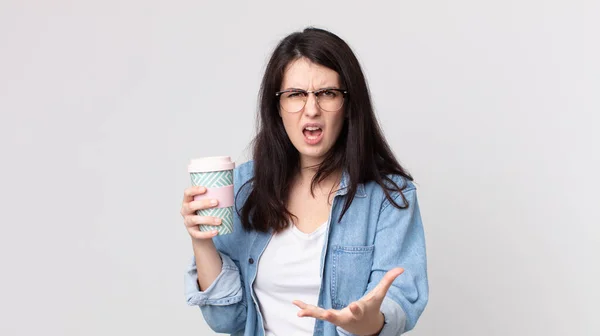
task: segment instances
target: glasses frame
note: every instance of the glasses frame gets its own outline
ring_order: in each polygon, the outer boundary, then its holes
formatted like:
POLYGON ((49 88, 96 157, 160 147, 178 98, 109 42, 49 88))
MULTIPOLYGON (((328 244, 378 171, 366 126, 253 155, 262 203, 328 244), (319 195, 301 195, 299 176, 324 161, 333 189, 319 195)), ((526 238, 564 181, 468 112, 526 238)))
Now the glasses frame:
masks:
POLYGON ((297 113, 303 110, 306 105, 308 99, 308 95, 311 93, 314 95, 318 106, 323 110, 329 112, 335 112, 340 110, 344 105, 347 94, 347 90, 338 88, 324 88, 319 90, 309 91, 301 89, 291 89, 275 92, 275 96, 279 98, 279 107, 289 113, 297 113), (323 109, 319 103, 319 99, 318 94, 326 91, 336 91, 342 93, 343 97, 342 104, 338 110, 331 111, 329 110, 323 109), (281 106, 281 98, 282 94, 291 92, 300 93, 306 93, 306 98, 305 98, 303 107, 296 111, 289 111, 281 106))

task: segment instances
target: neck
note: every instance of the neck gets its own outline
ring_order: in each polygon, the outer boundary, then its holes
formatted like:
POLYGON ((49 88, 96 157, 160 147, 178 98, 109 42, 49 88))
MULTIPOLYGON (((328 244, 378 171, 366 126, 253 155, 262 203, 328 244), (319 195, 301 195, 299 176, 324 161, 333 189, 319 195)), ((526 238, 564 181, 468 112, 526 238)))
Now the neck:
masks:
MULTIPOLYGON (((305 161, 301 161, 300 169, 297 175, 297 181, 301 185, 310 186, 313 178, 317 172, 319 163, 315 162, 309 163, 305 161)), ((337 187, 340 182, 341 177, 342 173, 342 169, 337 169, 324 179, 318 186, 329 189, 333 187, 337 187)))
POLYGON ((298 177, 299 181, 303 184, 307 182, 310 183, 310 182, 316 173, 320 164, 321 164, 322 160, 321 158, 308 158, 302 155, 300 157, 300 169, 298 173, 298 177))

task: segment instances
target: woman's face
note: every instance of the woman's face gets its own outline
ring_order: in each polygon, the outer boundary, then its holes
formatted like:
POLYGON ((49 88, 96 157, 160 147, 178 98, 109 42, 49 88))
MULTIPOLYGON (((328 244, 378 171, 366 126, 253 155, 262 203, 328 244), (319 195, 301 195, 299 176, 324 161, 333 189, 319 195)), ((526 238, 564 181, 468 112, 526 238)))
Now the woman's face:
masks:
MULTIPOLYGON (((325 156, 332 147, 340 134, 344 121, 344 108, 342 104, 338 110, 324 110, 318 104, 314 94, 308 94, 305 106, 297 112, 286 111, 280 103, 280 113, 286 132, 292 143, 299 152, 301 167, 304 167, 321 163, 325 156)), ((299 58, 288 65, 285 70, 280 91, 292 89, 300 89, 308 91, 314 91, 327 88, 340 88, 339 74, 332 69, 313 63, 305 58, 299 58)), ((342 93, 332 91, 330 94, 321 94, 321 106, 332 106, 331 101, 333 95, 342 93), (329 104, 326 99, 330 100, 329 104)), ((280 99, 287 99, 284 94, 280 99)))

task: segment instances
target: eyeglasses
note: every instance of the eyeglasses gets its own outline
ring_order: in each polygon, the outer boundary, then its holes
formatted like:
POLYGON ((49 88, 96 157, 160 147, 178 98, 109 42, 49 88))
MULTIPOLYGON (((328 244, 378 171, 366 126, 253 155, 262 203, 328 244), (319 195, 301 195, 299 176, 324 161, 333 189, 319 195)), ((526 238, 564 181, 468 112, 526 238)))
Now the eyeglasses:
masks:
POLYGON ((334 112, 340 110, 343 105, 347 91, 342 89, 332 88, 327 88, 314 91, 308 91, 300 89, 291 89, 278 92, 275 94, 279 99, 280 107, 287 112, 294 113, 301 111, 305 106, 310 93, 314 94, 318 105, 323 111, 334 112))

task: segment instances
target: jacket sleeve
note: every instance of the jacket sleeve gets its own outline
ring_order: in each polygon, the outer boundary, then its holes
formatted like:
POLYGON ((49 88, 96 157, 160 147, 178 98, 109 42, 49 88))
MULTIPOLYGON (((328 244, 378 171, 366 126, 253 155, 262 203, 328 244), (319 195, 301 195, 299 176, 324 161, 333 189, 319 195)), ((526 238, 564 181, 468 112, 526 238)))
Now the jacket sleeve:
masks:
POLYGON ((199 306, 206 322, 216 333, 233 333, 244 328, 246 321, 247 308, 244 296, 244 289, 238 266, 235 263, 229 256, 219 251, 223 265, 220 273, 212 284, 204 292, 200 290, 197 280, 197 268, 193 257, 184 277, 185 294, 188 305, 192 306, 194 305, 199 306))
POLYGON ((212 284, 204 291, 200 291, 197 279, 197 271, 196 264, 193 257, 184 277, 185 294, 188 305, 194 305, 199 306, 206 322, 215 332, 231 334, 245 328, 247 313, 247 306, 244 283, 239 262, 239 246, 243 246, 246 236, 238 221, 234 219, 234 228, 231 234, 213 237, 213 241, 222 261, 222 268, 220 273, 212 284))
MULTIPOLYGON (((374 258, 367 293, 375 287, 389 270, 396 267, 402 267, 405 271, 397 277, 388 291, 380 309, 385 317, 385 324, 379 336, 395 336, 408 331, 413 328, 428 302, 428 291, 427 268, 424 232, 414 185, 410 184, 403 192, 409 206, 404 209, 398 209, 386 199, 383 203, 380 212, 375 239, 374 258)), ((398 192, 391 195, 399 205, 404 205, 403 200, 398 192)))
MULTIPOLYGON (((197 279, 196 263, 193 257, 184 277, 185 296, 188 304, 199 306, 206 322, 215 332, 231 334, 244 329, 247 317, 247 306, 244 282, 239 261, 240 248, 244 246, 247 239, 247 235, 241 225, 234 210, 234 228, 231 234, 213 237, 213 241, 222 261, 222 268, 220 273, 212 284, 204 291, 200 291, 197 279)), ((251 174, 253 165, 249 162, 236 167, 234 171, 234 181, 236 200, 236 207, 241 208, 248 195, 248 189, 239 190, 240 188, 251 174)))

